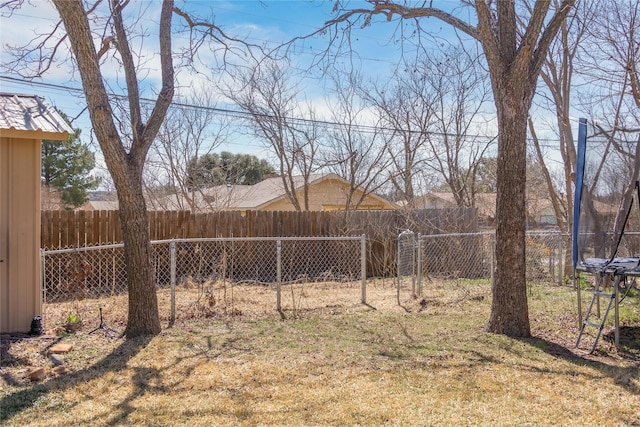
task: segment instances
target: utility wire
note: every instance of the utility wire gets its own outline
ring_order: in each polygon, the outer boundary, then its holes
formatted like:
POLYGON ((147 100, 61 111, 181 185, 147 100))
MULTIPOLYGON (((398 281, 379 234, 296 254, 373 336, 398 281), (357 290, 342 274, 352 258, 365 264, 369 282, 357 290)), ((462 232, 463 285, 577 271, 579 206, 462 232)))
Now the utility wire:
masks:
MULTIPOLYGON (((378 127, 370 125, 358 124, 354 125, 350 124, 327 120, 310 119, 297 117, 289 117, 286 119, 293 123, 304 124, 313 124, 338 129, 346 127, 354 128, 363 133, 378 133, 382 132, 393 133, 399 132, 413 134, 421 134, 421 131, 416 131, 385 127, 378 127)), ((267 114, 257 114, 245 111, 228 108, 213 107, 198 105, 182 102, 172 101, 172 107, 211 111, 228 117, 249 120, 257 116, 261 118, 276 120, 275 116, 267 114)), ((50 83, 31 81, 9 76, 0 75, 0 80, 4 80, 12 83, 28 85, 63 91, 69 93, 79 94, 84 96, 84 92, 82 88, 78 88, 50 83)), ((469 134, 464 134, 460 135, 443 132, 428 131, 428 135, 444 137, 461 137, 477 140, 493 141, 497 139, 497 135, 469 134)), ((538 141, 548 142, 559 142, 559 139, 545 138, 538 138, 538 141)), ((126 99, 126 95, 121 95, 110 93, 110 96, 120 99, 126 99)), ((155 100, 143 97, 139 100, 149 103, 154 103, 155 100)))

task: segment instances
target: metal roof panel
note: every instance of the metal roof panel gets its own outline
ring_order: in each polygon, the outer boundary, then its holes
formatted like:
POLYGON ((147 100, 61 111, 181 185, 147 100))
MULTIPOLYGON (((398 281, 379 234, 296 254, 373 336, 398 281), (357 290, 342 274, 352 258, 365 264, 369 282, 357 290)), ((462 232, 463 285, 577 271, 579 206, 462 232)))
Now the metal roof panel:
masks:
POLYGON ((36 95, 30 95, 6 93, 0 93, 0 129, 12 129, 20 131, 38 131, 48 133, 74 133, 71 128, 56 110, 49 105, 43 98, 36 95))

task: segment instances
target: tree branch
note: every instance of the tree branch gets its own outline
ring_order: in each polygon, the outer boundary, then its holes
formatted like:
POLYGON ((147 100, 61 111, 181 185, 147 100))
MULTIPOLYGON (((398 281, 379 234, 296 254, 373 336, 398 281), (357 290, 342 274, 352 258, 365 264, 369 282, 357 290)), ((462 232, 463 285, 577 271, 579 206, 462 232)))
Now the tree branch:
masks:
POLYGON ((135 151, 138 144, 144 127, 142 122, 140 106, 139 89, 136 73, 135 63, 130 48, 126 30, 122 17, 122 12, 128 3, 128 0, 123 1, 117 0, 111 0, 112 13, 116 37, 116 48, 120 54, 126 81, 131 125, 133 144, 132 142, 131 152, 135 151))
POLYGON ((141 149, 140 154, 144 159, 160 128, 173 98, 175 88, 171 38, 171 25, 173 6, 173 0, 164 0, 162 7, 159 31, 160 55, 161 64, 162 86, 150 116, 143 131, 142 140, 144 145, 141 149))
POLYGON ((412 19, 424 17, 434 17, 462 31, 475 39, 479 39, 477 28, 460 19, 449 13, 437 8, 429 7, 410 7, 388 2, 381 2, 374 0, 367 0, 373 5, 373 9, 355 9, 342 14, 333 19, 326 22, 322 29, 318 30, 315 34, 337 24, 345 22, 350 22, 350 18, 365 18, 362 27, 369 26, 373 17, 377 15, 381 15, 385 17, 387 21, 391 21, 396 14, 402 19, 412 19))
MULTIPOLYGON (((563 0, 558 10, 557 9, 547 25, 544 29, 535 49, 531 63, 530 70, 531 79, 536 76, 535 80, 529 83, 534 84, 545 60, 549 47, 555 38, 560 27, 573 7, 576 0, 563 0)), ((544 17, 541 18, 546 18, 546 12, 544 17)))
POLYGON ((119 139, 119 135, 113 119, 113 113, 108 94, 104 85, 98 63, 96 59, 97 55, 87 16, 83 6, 82 0, 53 0, 55 6, 69 35, 69 42, 76 58, 76 62, 81 76, 88 108, 92 123, 102 150, 108 163, 115 167, 110 169, 113 174, 123 170, 121 165, 125 163, 126 153, 121 144, 113 142, 119 139))
MULTIPOLYGON (((191 62, 195 56, 196 51, 201 47, 208 38, 210 38, 224 46, 225 53, 223 62, 226 63, 226 54, 234 49, 229 43, 237 43, 245 47, 263 50, 257 45, 248 43, 244 40, 229 36, 220 27, 209 21, 195 18, 187 12, 174 5, 171 11, 183 19, 189 29, 190 35, 190 45, 189 49, 191 62), (200 35, 197 31, 201 31, 200 35)), ((247 53, 243 51, 239 53, 247 53)))

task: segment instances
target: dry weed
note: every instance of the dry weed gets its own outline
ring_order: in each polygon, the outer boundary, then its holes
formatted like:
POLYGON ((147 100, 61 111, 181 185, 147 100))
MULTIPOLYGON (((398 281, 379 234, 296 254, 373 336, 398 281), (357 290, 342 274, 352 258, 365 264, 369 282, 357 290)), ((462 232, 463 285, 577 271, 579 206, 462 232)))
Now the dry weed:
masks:
MULTIPOLYGON (((88 334, 88 330, 56 338, 75 345, 66 358, 63 372, 55 373, 46 356, 46 348, 55 339, 43 338, 10 342, 4 351, 0 400, 0 421, 9 426, 77 424, 81 425, 417 425, 634 425, 640 422, 640 361, 609 348, 592 357, 573 349, 575 334, 574 292, 568 288, 535 286, 529 302, 535 338, 519 340, 483 332, 490 307, 487 284, 472 284, 464 291, 457 286, 426 289, 423 299, 403 301, 398 307, 395 286, 381 281, 367 287, 369 305, 358 304, 359 286, 351 285, 343 300, 333 295, 307 309, 303 302, 310 298, 316 302, 320 287, 293 288, 297 306, 290 308, 284 321, 273 309, 273 289, 254 286, 252 295, 244 290, 221 298, 222 287, 193 299, 203 306, 190 313, 188 303, 181 307, 184 315, 157 337, 131 340, 111 339, 100 333, 88 334), (29 366, 46 366, 50 376, 42 383, 29 383, 24 376, 29 366), (240 311, 236 314, 223 311, 232 307, 240 311), (261 294, 264 302, 254 307, 261 294)), ((110 316, 116 317, 122 300, 99 302, 110 316)), ((335 284, 327 284, 323 292, 337 293, 335 284)), ((67 306, 58 310, 83 310, 81 306, 67 306)), ((88 309, 87 320, 95 321, 88 309)))

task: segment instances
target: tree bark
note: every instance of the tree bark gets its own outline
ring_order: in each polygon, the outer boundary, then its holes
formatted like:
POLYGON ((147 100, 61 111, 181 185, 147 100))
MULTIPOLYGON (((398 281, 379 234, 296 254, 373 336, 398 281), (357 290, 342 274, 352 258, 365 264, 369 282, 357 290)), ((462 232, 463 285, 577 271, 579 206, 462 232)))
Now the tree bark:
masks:
POLYGON ((516 337, 530 337, 530 328, 526 290, 525 234, 526 230, 526 205, 525 201, 526 181, 526 123, 529 105, 518 105, 522 98, 522 92, 510 87, 501 94, 504 100, 519 100, 504 108, 504 102, 497 99, 499 136, 497 166, 497 179, 495 268, 492 286, 492 305, 490 318, 487 327, 488 331, 516 337))
POLYGON ((81 0, 53 0, 65 27, 82 81, 92 125, 117 190, 123 236, 129 300, 129 315, 125 333, 128 338, 144 335, 152 335, 160 332, 160 326, 154 273, 151 262, 151 248, 147 212, 143 192, 142 170, 150 146, 157 133, 172 99, 174 88, 170 33, 173 1, 168 0, 163 3, 160 27, 160 44, 163 84, 155 106, 146 124, 141 123, 138 86, 135 75, 135 69, 121 15, 123 4, 116 0, 112 0, 114 22, 118 36, 118 50, 122 57, 123 68, 127 76, 127 86, 131 120, 132 143, 128 153, 116 127, 111 102, 103 80, 87 14, 81 0))
POLYGON ((129 165, 126 169, 127 179, 123 181, 114 179, 119 201, 119 213, 123 234, 128 290, 128 319, 125 333, 127 337, 158 334, 161 330, 158 308, 156 288, 156 280, 151 261, 151 248, 147 210, 143 194, 141 170, 134 165, 129 165))

